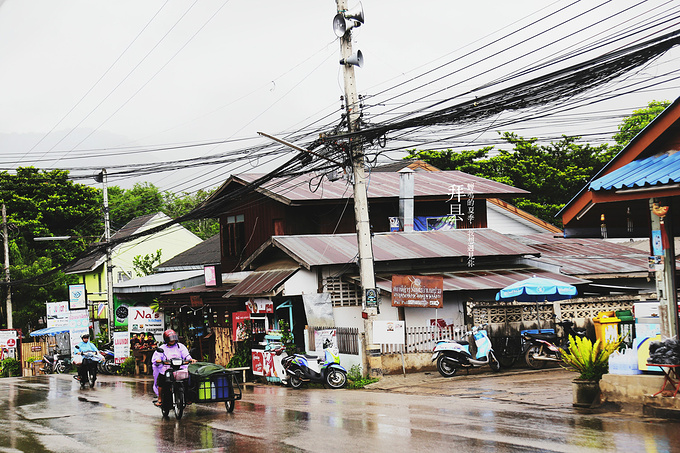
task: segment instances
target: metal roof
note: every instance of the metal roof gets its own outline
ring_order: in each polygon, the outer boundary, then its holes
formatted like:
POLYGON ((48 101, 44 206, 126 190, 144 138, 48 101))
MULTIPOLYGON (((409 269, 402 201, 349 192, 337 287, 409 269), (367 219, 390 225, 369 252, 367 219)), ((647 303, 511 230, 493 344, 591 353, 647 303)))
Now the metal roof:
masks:
MULTIPOLYGON (((462 229, 444 231, 375 233, 372 241, 375 262, 388 262, 398 260, 463 257, 468 257, 468 247, 471 243, 475 257, 494 256, 519 256, 537 254, 535 250, 493 230, 487 229, 462 229)), ((271 239, 272 243, 306 267, 351 263, 356 261, 358 252, 356 233, 334 235, 306 235, 276 236, 271 239)))
POLYGON ((597 179, 590 183, 589 189, 595 191, 617 189, 650 187, 672 183, 676 183, 680 182, 680 152, 674 151, 671 151, 643 159, 633 161, 616 170, 597 179))
POLYGON ((284 269, 253 272, 249 275, 223 296, 224 298, 237 297, 241 297, 272 296, 278 293, 284 283, 294 274, 300 269, 298 268, 292 268, 288 269, 284 269))
POLYGON ((219 233, 184 251, 162 263, 156 268, 157 272, 196 269, 203 269, 205 265, 219 264, 221 259, 220 252, 220 235, 219 233))
MULTIPOLYGON (((423 171, 414 173, 414 197, 450 197, 454 185, 463 187, 462 192, 470 185, 473 189, 474 196, 479 198, 518 196, 529 194, 528 191, 458 171, 423 171)), ((262 185, 258 191, 273 194, 293 202, 298 202, 322 200, 345 199, 353 197, 353 189, 351 183, 345 179, 331 181, 319 176, 316 180, 308 175, 302 175, 291 179, 287 178, 277 178, 262 185)), ((367 194, 369 198, 399 198, 400 173, 392 172, 372 172, 366 176, 367 194)), ((243 183, 250 183, 260 178, 263 174, 241 174, 232 178, 243 183)))
POLYGON ((162 292, 169 291, 173 289, 200 284, 204 279, 204 270, 188 270, 186 271, 164 272, 149 275, 114 284, 114 293, 162 292))
MULTIPOLYGON (((588 281, 566 275, 554 273, 540 269, 532 268, 524 269, 492 270, 465 271, 461 272, 440 273, 436 275, 443 275, 444 284, 443 291, 460 291, 499 290, 514 283, 525 279, 534 276, 558 280, 571 285, 586 284, 588 281)), ((379 288, 391 293, 391 276, 377 276, 376 283, 379 288)))

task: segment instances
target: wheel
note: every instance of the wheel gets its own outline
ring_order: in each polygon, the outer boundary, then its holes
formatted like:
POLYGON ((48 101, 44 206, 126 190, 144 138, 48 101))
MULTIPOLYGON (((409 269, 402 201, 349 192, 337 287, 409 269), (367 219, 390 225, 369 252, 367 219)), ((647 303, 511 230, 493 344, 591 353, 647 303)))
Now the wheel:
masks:
POLYGON ((498 348, 494 347, 494 351, 498 351, 497 359, 503 368, 511 368, 515 363, 519 355, 520 350, 520 346, 514 339, 509 337, 504 337, 498 345, 498 348))
POLYGON ((500 362, 498 360, 495 355, 493 351, 489 351, 488 357, 489 365, 492 371, 497 372, 500 370, 501 366, 500 362))
POLYGON ((327 373, 326 378, 326 383, 330 388, 337 389, 342 388, 346 385, 347 381, 346 373, 340 370, 333 368, 327 373))
POLYGON ((541 355, 542 353, 543 346, 536 345, 532 345, 527 348, 525 355, 525 360, 528 367, 535 369, 541 369, 545 366, 546 362, 541 360, 536 360, 533 355, 541 355))
POLYGON ((173 406, 175 416, 177 420, 181 420, 185 406, 185 397, 184 390, 181 385, 175 386, 174 395, 174 408, 173 406))
POLYGON ((59 374, 63 373, 65 370, 65 366, 63 362, 57 362, 55 366, 55 372, 59 374))
POLYGON ((448 360, 446 356, 440 355, 437 361, 437 368, 440 374, 444 377, 451 377, 455 375, 458 369, 452 361, 448 360))
POLYGON ((89 384, 90 388, 93 388, 95 384, 97 374, 97 370, 96 366, 92 366, 89 371, 89 384))
POLYGON ((296 375, 291 375, 289 381, 292 388, 298 389, 303 385, 303 381, 296 375))
POLYGON ((235 404, 235 400, 229 400, 225 401, 225 404, 227 412, 230 413, 234 411, 235 404))
POLYGON ((161 410, 163 417, 166 418, 169 416, 169 413, 173 406, 173 396, 171 391, 164 390, 162 395, 162 399, 161 410))
POLYGON ((104 363, 104 369, 106 373, 111 375, 116 374, 117 369, 117 365, 115 363, 113 359, 107 359, 104 363))

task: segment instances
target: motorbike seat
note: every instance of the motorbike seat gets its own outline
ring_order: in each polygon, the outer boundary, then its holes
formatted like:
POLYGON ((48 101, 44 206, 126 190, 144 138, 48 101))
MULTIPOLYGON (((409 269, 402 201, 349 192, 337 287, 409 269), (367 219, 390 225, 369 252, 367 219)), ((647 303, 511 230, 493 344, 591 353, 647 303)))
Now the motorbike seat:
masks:
POLYGON ((558 339, 558 335, 554 334, 555 333, 536 334, 530 333, 532 334, 526 334, 529 338, 547 341, 552 342, 558 339))
POLYGON ((464 346, 469 345, 469 342, 465 340, 459 340, 461 341, 456 341, 456 343, 457 343, 464 346))
POLYGON ((315 355, 306 354, 306 353, 304 354, 300 354, 302 355, 306 358, 309 359, 313 359, 315 360, 319 358, 319 356, 315 355))

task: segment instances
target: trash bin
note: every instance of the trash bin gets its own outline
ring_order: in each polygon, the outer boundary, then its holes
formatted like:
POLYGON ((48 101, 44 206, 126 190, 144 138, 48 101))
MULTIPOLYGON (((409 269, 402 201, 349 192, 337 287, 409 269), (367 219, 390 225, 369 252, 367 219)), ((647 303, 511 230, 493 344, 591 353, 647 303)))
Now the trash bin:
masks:
POLYGON ((616 317, 614 311, 605 311, 599 313, 593 320, 596 335, 596 339, 603 342, 608 340, 611 341, 616 341, 618 338, 618 326, 620 319, 616 317))
POLYGON ((621 321, 618 325, 618 332, 627 348, 632 348, 633 341, 634 335, 634 319, 633 314, 631 310, 622 310, 618 311, 615 311, 615 317, 621 321))

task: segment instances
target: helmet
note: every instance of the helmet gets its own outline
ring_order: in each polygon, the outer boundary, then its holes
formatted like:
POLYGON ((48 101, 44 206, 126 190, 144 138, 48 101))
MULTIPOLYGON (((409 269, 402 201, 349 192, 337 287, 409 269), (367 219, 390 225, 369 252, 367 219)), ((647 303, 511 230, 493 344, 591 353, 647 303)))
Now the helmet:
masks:
POLYGON ((89 335, 90 337, 89 333, 85 333, 81 335, 81 339, 83 339, 88 338, 89 340, 89 335))
POLYGON ((178 342, 178 336, 176 332, 175 331, 171 329, 167 329, 163 334, 163 339, 166 344, 167 344, 172 341, 178 342))

